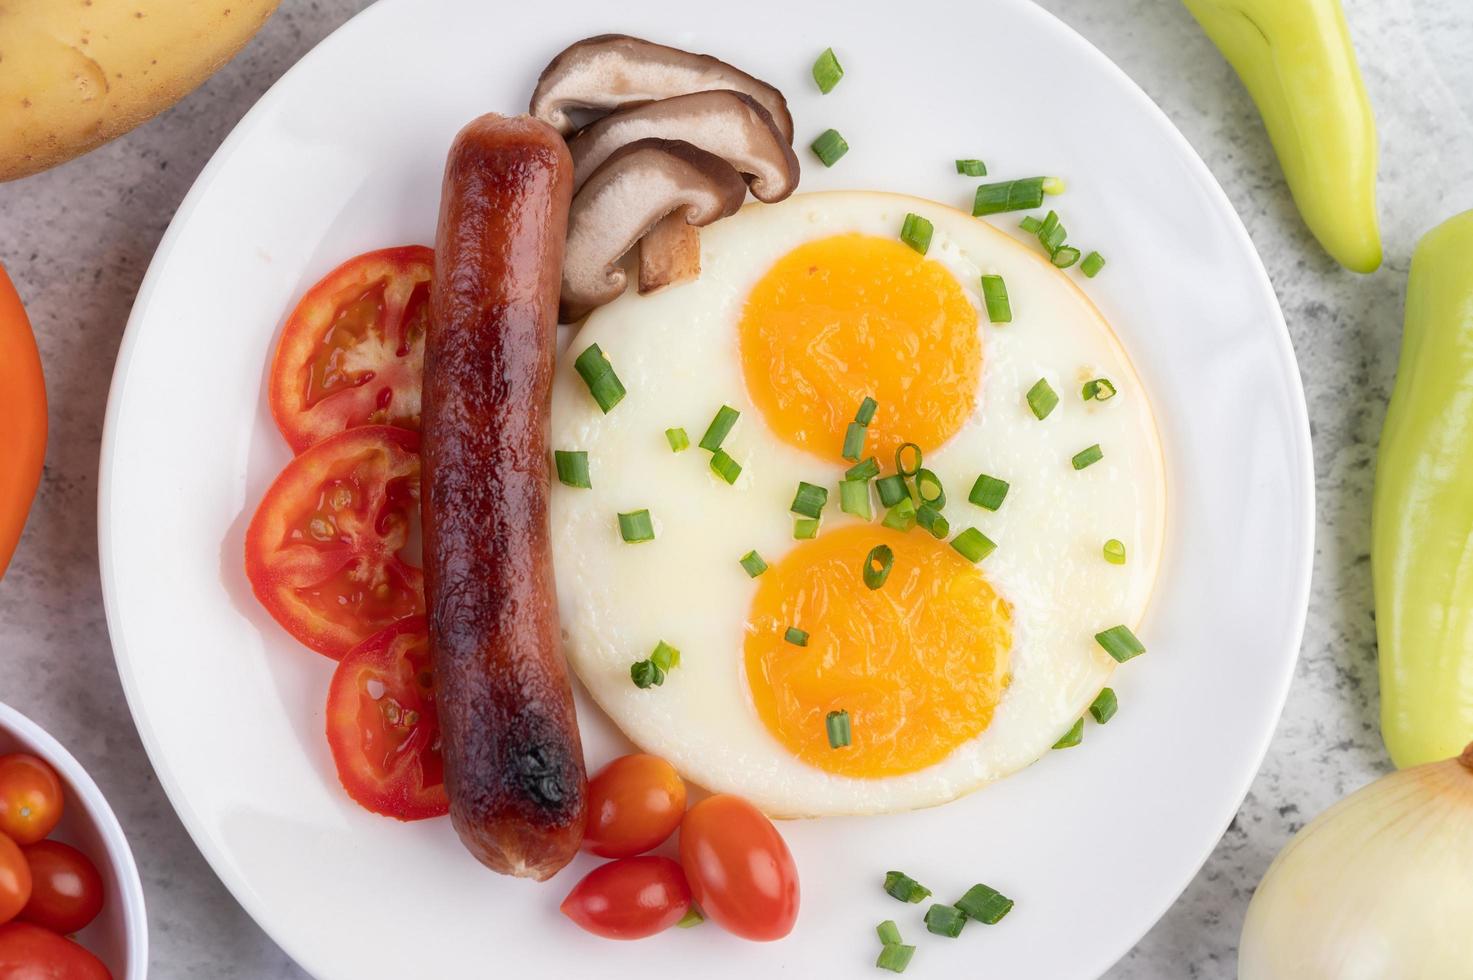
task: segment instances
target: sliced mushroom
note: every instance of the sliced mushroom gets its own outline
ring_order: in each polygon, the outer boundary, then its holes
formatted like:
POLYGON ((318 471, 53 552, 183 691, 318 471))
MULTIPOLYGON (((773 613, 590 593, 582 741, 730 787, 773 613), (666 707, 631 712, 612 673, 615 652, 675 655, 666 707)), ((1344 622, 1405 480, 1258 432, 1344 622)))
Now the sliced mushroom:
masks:
POLYGON ((700 230, 687 223, 681 212, 677 211, 668 215, 655 224, 640 241, 637 290, 641 294, 647 294, 669 285, 698 278, 701 270, 700 230))
POLYGON ((542 72, 530 103, 529 112, 569 136, 576 127, 567 110, 572 109, 614 110, 627 105, 716 89, 743 91, 768 110, 786 143, 793 142, 793 123, 784 98, 779 90, 709 55, 697 54, 628 36, 611 34, 593 37, 574 43, 554 58, 542 72))
POLYGON ((745 198, 747 186, 736 170, 717 156, 683 142, 649 138, 630 143, 613 152, 577 192, 571 205, 562 280, 560 318, 565 322, 578 319, 593 308, 617 298, 627 287, 627 273, 618 262, 644 235, 671 212, 681 211, 687 224, 700 227, 736 212, 745 198))
POLYGON ((782 136, 769 113, 754 98, 733 90, 713 90, 672 97, 617 111, 589 125, 568 142, 574 162, 574 192, 618 147, 642 138, 678 139, 720 156, 744 175, 750 175, 750 188, 757 199, 770 203, 787 198, 798 185, 799 162, 792 148, 782 136))

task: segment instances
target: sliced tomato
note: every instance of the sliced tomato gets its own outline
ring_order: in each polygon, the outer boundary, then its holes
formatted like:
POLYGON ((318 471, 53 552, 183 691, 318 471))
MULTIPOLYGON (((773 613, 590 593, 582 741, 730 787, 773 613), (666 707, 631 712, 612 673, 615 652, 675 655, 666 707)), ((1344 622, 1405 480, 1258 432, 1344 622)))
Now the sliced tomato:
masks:
POLYGON ((288 317, 274 359, 270 379, 270 405, 276 425, 297 454, 335 433, 357 426, 390 424, 418 431, 425 331, 428 323, 433 251, 425 246, 403 246, 366 253, 344 262, 311 288, 288 317))
POLYGON ((402 556, 419 521, 419 435, 413 431, 389 426, 367 426, 340 432, 293 459, 268 489, 246 532, 245 569, 256 596, 280 625, 306 646, 335 659, 390 624, 424 612, 422 571, 402 556))
POLYGON ((337 666, 329 688, 326 711, 327 736, 341 782, 350 797, 370 811, 408 821, 447 814, 448 798, 444 787, 439 725, 433 697, 433 682, 425 618, 418 615, 389 627, 350 650, 337 666))

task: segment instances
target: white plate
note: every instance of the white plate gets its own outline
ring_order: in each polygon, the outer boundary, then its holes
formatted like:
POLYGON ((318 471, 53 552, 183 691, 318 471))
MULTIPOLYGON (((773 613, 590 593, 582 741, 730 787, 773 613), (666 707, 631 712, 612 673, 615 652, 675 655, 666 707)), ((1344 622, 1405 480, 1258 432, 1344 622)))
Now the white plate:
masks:
MULTIPOLYGON (((100 540, 104 595, 120 672, 141 735, 168 794, 203 853, 244 906, 295 959, 319 977, 465 976, 536 965, 569 975, 639 976, 653 963, 710 976, 872 974, 875 922, 896 917, 927 976, 957 975, 967 965, 997 976, 1089 977, 1104 971, 1156 920, 1198 869, 1239 805, 1279 715, 1303 628, 1311 554, 1312 477, 1304 399, 1280 310, 1243 228, 1201 161, 1148 98, 1094 48, 1027 2, 878 4, 746 3, 699 30, 685 0, 624 5, 572 0, 512 19, 480 0, 388 0, 361 14, 300 62, 247 115, 201 175, 166 234, 134 306, 111 392, 101 465, 100 540), (957 803, 918 813, 784 824, 802 874, 803 910, 793 936, 775 945, 745 944, 710 925, 628 945, 601 941, 573 929, 556 911, 561 896, 593 862, 584 856, 548 886, 494 876, 464 854, 445 820, 405 827, 357 809, 338 788, 321 730, 330 662, 297 646, 256 606, 240 567, 243 531, 265 487, 289 457, 263 402, 266 365, 283 315, 310 284, 344 257, 381 245, 432 241, 444 152, 457 128, 481 111, 520 111, 541 65, 570 40, 610 30, 642 35, 724 56, 789 93, 802 145, 831 125, 848 137, 851 153, 827 172, 804 151, 804 189, 879 188, 965 204, 976 181, 952 174, 953 157, 983 156, 997 178, 1056 172, 1069 180, 1059 206, 1075 241, 1105 251, 1110 265, 1087 289, 1117 328, 1152 394, 1162 428, 1172 502, 1163 576, 1143 633, 1151 652, 1117 674, 1122 711, 1108 727, 1087 729, 1085 743, 957 803), (1006 922, 947 941, 923 932, 920 908, 897 905, 878 886, 890 867, 905 869, 949 899, 977 880, 996 885, 1019 903, 1006 922), (849 73, 832 95, 818 96, 807 73, 815 55, 832 43, 849 73)), ((599 765, 625 745, 586 702, 579 707, 590 764, 599 765)))

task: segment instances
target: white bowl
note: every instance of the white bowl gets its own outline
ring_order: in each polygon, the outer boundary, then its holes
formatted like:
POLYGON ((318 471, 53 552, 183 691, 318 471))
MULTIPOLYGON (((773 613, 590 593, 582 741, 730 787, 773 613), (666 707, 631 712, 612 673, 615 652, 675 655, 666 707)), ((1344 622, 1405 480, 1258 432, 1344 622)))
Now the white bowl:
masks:
POLYGON ((104 908, 97 918, 74 937, 107 965, 115 980, 146 980, 148 960, 148 939, 145 901, 137 866, 119 821, 97 786, 78 761, 57 740, 21 713, 0 701, 0 755, 21 751, 40 757, 53 767, 62 781, 66 795, 62 820, 50 837, 76 846, 94 862, 103 879, 105 891, 104 908))

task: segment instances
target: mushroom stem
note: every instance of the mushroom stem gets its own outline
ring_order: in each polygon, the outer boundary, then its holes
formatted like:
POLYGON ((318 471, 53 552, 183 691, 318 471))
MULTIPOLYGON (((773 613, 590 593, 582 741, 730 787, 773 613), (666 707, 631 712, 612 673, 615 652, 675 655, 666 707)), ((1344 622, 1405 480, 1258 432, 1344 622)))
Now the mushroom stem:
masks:
POLYGON ((697 278, 700 273, 700 233, 698 228, 688 223, 683 211, 675 211, 663 218, 645 235, 640 244, 638 292, 644 295, 667 286, 697 278))

